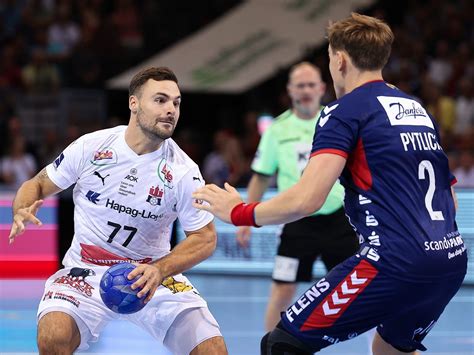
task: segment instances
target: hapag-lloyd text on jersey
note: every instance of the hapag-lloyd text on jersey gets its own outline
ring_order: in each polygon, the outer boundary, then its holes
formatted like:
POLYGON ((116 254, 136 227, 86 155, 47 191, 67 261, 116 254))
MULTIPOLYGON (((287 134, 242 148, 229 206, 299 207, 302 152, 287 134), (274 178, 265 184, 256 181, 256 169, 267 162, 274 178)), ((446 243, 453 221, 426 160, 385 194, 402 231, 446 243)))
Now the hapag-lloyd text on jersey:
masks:
POLYGON ((117 203, 113 200, 107 199, 106 205, 105 206, 111 209, 116 210, 120 215, 120 213, 124 213, 133 216, 131 217, 135 217, 139 216, 145 219, 151 219, 156 221, 159 218, 161 218, 161 215, 156 215, 149 211, 143 210, 145 209, 139 210, 117 203))

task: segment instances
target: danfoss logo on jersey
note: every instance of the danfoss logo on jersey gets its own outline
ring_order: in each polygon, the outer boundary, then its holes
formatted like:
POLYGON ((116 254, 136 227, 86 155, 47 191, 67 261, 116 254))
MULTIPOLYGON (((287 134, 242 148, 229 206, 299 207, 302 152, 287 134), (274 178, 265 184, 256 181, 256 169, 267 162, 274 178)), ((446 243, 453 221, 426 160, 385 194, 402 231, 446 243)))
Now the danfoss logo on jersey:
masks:
POLYGON ((392 126, 400 125, 415 126, 425 126, 434 129, 433 123, 426 111, 417 101, 410 99, 401 97, 379 96, 377 98, 383 107, 387 115, 392 126))
POLYGON ((107 199, 106 205, 105 206, 111 209, 116 210, 120 215, 120 213, 124 213, 129 215, 133 217, 137 217, 139 216, 145 219, 151 219, 156 221, 157 219, 161 217, 161 215, 156 215, 149 211, 143 210, 145 209, 140 210, 133 208, 117 203, 113 200, 107 199))

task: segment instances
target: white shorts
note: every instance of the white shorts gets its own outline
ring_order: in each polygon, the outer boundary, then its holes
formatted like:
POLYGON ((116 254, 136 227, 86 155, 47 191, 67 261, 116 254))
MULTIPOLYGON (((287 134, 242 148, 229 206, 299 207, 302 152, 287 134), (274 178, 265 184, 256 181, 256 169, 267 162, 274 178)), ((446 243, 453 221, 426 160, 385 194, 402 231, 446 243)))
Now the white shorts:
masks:
POLYGON ((143 309, 133 314, 117 314, 105 306, 100 297, 99 288, 100 279, 108 267, 98 266, 92 266, 88 268, 67 268, 59 270, 46 281, 45 288, 38 310, 37 317, 38 322, 45 314, 54 311, 64 312, 74 318, 79 329, 81 337, 81 342, 78 350, 85 350, 89 347, 88 343, 97 341, 102 330, 110 320, 117 319, 129 320, 145 330, 175 354, 188 354, 196 346, 205 340, 217 336, 221 336, 218 324, 207 308, 207 304, 186 277, 180 274, 167 279, 163 282, 166 286, 160 285, 156 291, 153 297, 143 309), (182 327, 195 327, 198 323, 200 332, 195 332, 194 337, 181 338, 179 344, 173 341, 173 334, 192 334, 184 329, 177 332, 173 325, 174 319, 182 327), (204 309, 204 312, 186 311, 204 309), (182 319, 193 320, 189 322, 183 322, 182 319))

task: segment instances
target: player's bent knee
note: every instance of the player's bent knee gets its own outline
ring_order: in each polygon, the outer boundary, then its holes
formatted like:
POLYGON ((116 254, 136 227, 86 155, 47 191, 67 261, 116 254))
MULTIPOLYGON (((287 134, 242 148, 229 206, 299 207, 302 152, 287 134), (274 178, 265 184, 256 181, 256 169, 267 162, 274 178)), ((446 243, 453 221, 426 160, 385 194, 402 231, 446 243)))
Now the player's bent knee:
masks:
POLYGON ((188 309, 180 313, 176 318, 167 333, 164 339, 164 344, 173 354, 186 355, 190 354, 195 355, 227 355, 226 347, 217 322, 207 308, 196 308, 188 309))
POLYGON ((204 341, 193 349, 190 354, 191 355, 226 355, 228 354, 224 339, 222 336, 216 336, 211 338, 204 341))
POLYGON ((283 329, 277 327, 272 331, 268 333, 262 338, 261 343, 261 355, 312 355, 314 352, 308 347, 303 343, 287 332, 283 329))
POLYGON ((38 324, 37 343, 40 354, 71 353, 80 346, 80 332, 73 318, 65 313, 61 312, 50 312, 41 318, 38 324))

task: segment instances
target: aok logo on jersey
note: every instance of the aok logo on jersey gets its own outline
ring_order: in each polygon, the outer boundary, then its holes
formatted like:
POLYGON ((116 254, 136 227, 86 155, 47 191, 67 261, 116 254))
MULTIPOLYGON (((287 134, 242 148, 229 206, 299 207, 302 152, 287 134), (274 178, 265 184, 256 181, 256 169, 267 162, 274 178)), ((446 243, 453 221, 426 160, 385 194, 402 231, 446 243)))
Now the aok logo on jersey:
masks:
POLYGON ((417 101, 411 99, 399 97, 379 96, 377 98, 383 107, 387 115, 392 126, 400 125, 417 126, 425 126, 434 129, 433 123, 426 111, 417 101))
POLYGON ((107 147, 101 150, 97 151, 96 150, 93 154, 92 160, 89 161, 94 165, 99 166, 114 164, 118 163, 117 162, 117 155, 115 151, 111 148, 107 147))

